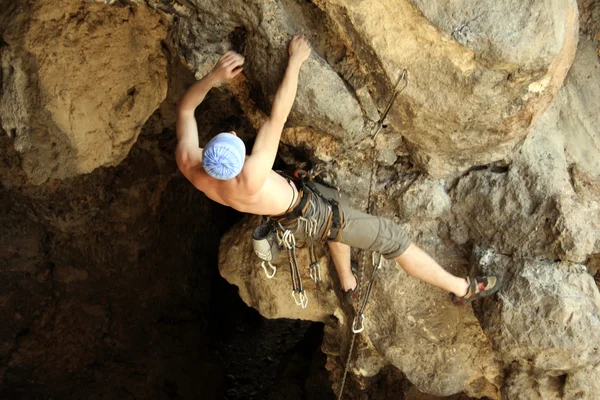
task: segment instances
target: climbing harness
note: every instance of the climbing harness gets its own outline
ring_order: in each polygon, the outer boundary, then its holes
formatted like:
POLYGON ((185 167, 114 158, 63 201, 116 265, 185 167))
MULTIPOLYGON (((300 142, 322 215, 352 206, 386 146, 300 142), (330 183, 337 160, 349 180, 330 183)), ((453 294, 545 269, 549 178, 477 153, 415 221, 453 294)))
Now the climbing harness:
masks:
MULTIPOLYGON (((367 252, 363 251, 363 259, 360 267, 359 280, 358 285, 359 289, 358 298, 362 299, 362 303, 353 320, 351 327, 352 335, 338 396, 338 400, 342 398, 349 369, 357 334, 360 334, 364 329, 365 314, 364 314, 377 272, 381 267, 384 258, 379 254, 378 259, 375 252, 372 253, 372 260, 373 270, 363 299, 362 296, 364 269, 366 264, 367 252)), ((372 164, 367 202, 367 213, 371 213, 373 185, 374 179, 378 171, 378 166, 376 158, 375 139, 379 133, 388 114, 396 98, 408 85, 408 79, 407 70, 404 68, 396 85, 393 95, 386 107, 377 124, 377 128, 372 136, 373 142, 371 153, 372 164), (400 82, 404 82, 404 85, 400 88, 400 82)), ((336 157, 340 157, 343 152, 340 152, 336 157)), ((339 187, 336 188, 339 193, 339 187)))
POLYGON ((288 260, 292 282, 292 296, 295 303, 305 309, 308 304, 308 298, 303 286, 296 251, 296 237, 292 231, 284 227, 283 223, 297 222, 299 230, 303 232, 308 244, 310 260, 309 274, 312 280, 317 283, 322 281, 321 269, 316 250, 316 241, 318 230, 318 223, 314 217, 308 217, 304 215, 313 215, 315 206, 312 201, 313 195, 321 195, 316 193, 308 187, 303 185, 303 181, 299 179, 299 183, 302 183, 302 190, 297 204, 291 212, 281 217, 269 217, 268 222, 264 223, 253 231, 253 245, 255 253, 262 261, 261 265, 268 279, 274 278, 277 268, 272 262, 278 257, 280 247, 287 250, 288 260))
MULTIPOLYGON (((396 98, 408 85, 408 73, 404 69, 395 87, 393 95, 376 125, 376 130, 371 135, 352 141, 337 153, 326 163, 318 163, 308 172, 301 171, 296 177, 302 188, 302 195, 297 206, 283 218, 279 219, 271 217, 269 222, 256 228, 253 234, 254 252, 263 260, 261 264, 267 278, 271 279, 275 276, 277 269, 272 263, 279 253, 279 247, 287 249, 292 285, 292 296, 295 303, 305 309, 308 304, 308 299, 303 286, 296 251, 296 239, 293 232, 283 226, 282 221, 291 222, 296 220, 303 230, 308 244, 310 261, 309 272, 310 278, 316 283, 321 282, 321 267, 318 261, 315 239, 318 226, 316 219, 304 217, 308 207, 314 207, 312 200, 313 193, 318 196, 324 198, 314 184, 314 180, 320 175, 327 175, 341 198, 341 190, 331 170, 331 165, 349 150, 355 147, 369 137, 374 141, 371 156, 373 163, 369 185, 367 212, 370 213, 374 178, 378 169, 376 157, 375 141, 396 98), (405 84, 400 87, 401 82, 405 84)), ((382 265, 382 256, 377 263, 373 252, 373 272, 361 307, 353 321, 352 327, 353 335, 340 392, 340 399, 342 394, 356 335, 364 330, 364 312, 370 295, 376 272, 382 265)), ((338 241, 343 223, 338 202, 334 200, 327 200, 331 209, 330 217, 322 239, 338 241)), ((366 251, 360 268, 362 272, 366 263, 366 251)), ((359 300, 362 296, 362 282, 359 282, 359 300)))

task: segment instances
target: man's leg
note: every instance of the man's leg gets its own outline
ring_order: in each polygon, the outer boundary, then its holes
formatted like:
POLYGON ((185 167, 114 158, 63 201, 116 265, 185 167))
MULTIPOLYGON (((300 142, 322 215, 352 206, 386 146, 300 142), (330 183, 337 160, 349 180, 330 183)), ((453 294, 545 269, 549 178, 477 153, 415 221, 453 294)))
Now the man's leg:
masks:
POLYGON ((405 252, 395 258, 395 261, 410 275, 427 283, 455 294, 460 297, 465 295, 468 290, 468 286, 467 281, 463 278, 456 277, 445 270, 434 260, 426 253, 416 245, 412 243, 405 252))
POLYGON ((347 291, 356 288, 357 282, 351 270, 351 250, 350 246, 337 242, 328 241, 327 243, 330 250, 330 253, 334 263, 343 291, 347 291))

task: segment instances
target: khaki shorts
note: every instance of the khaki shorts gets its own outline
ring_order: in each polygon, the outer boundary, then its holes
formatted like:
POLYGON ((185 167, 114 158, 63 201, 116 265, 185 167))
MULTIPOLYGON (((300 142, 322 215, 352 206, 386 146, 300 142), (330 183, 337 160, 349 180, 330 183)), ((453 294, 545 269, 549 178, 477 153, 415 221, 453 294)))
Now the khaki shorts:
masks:
MULTIPOLYGON (((407 234, 399 225, 388 219, 371 215, 352 209, 348 203, 348 198, 344 195, 340 198, 336 190, 314 183, 325 199, 334 199, 339 203, 341 212, 343 216, 342 231, 339 242, 356 248, 378 252, 386 259, 393 259, 404 253, 411 243, 411 240, 407 234)), ((329 216, 332 211, 331 205, 324 199, 316 195, 312 198, 311 203, 304 216, 308 218, 313 218, 317 223, 317 238, 323 237, 329 216)), ((298 221, 286 225, 297 237, 303 239, 305 235, 303 223, 298 221)))

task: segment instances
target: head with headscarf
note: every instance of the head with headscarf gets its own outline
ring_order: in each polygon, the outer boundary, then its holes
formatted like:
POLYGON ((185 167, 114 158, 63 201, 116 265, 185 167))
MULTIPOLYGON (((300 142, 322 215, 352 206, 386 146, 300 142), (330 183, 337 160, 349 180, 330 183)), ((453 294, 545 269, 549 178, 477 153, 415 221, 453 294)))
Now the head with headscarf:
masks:
POLYGON ((217 135, 207 143, 203 150, 202 161, 204 169, 211 177, 220 180, 228 180, 237 176, 241 171, 243 167, 246 153, 245 146, 242 140, 234 134, 230 132, 225 132, 217 135))

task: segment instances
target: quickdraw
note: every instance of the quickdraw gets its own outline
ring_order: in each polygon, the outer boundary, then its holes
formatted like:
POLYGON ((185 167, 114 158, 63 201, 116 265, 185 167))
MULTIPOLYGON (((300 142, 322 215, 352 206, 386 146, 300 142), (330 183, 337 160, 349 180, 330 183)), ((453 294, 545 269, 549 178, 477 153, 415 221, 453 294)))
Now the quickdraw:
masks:
POLYGON ((277 230, 278 240, 288 252, 288 259, 290 267, 290 271, 292 282, 292 297, 296 305, 301 306, 304 310, 308 305, 308 297, 307 297, 302 284, 302 280, 299 269, 296 251, 296 239, 292 231, 286 229, 279 223, 279 229, 277 230))
MULTIPOLYGON (((316 248, 316 244, 314 239, 317 234, 317 229, 318 227, 317 222, 314 218, 310 218, 300 217, 298 220, 305 224, 305 235, 307 239, 309 252, 310 263, 310 267, 309 271, 310 277, 315 283, 321 282, 321 267, 317 257, 316 248)), ((311 202, 308 207, 314 208, 314 204, 311 202)))
MULTIPOLYGON (((357 312, 352 325, 352 332, 356 334, 357 333, 361 333, 364 329, 364 323, 365 317, 364 312, 366 308, 371 292, 375 277, 378 271, 381 267, 383 262, 383 258, 380 254, 377 260, 377 253, 372 253, 372 261, 373 269, 372 274, 367 287, 366 293, 362 301, 361 307, 357 312), (358 324, 360 321, 360 327, 358 324)), ((360 299, 360 293, 359 296, 360 299)))

